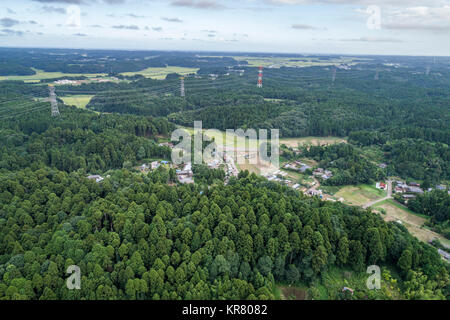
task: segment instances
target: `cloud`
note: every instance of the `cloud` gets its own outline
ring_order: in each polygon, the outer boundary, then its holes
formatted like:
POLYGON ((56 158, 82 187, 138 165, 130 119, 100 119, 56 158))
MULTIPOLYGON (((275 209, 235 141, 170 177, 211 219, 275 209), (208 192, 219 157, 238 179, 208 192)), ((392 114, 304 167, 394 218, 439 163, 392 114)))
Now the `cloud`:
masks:
MULTIPOLYGON (((71 4, 78 5, 89 4, 93 2, 92 0, 31 0, 35 2, 46 3, 52 3, 71 4)), ((101 0, 101 2, 110 5, 122 4, 126 2, 126 0, 101 0)))
POLYGON ((33 1, 43 3, 54 3, 71 4, 83 4, 86 2, 83 0, 31 0, 33 1))
POLYGON ((178 18, 172 18, 162 17, 161 19, 165 21, 172 22, 181 23, 184 21, 178 18))
POLYGON ((95 28, 103 28, 103 26, 96 24, 92 25, 91 25, 88 27, 95 28))
POLYGON ((7 13, 10 14, 16 14, 18 13, 13 10, 9 8, 7 8, 7 13))
POLYGON ((450 30, 450 24, 448 25, 432 25, 409 23, 387 23, 382 25, 383 28, 394 30, 412 30, 433 31, 445 31, 450 30))
POLYGON ((302 24, 294 24, 290 27, 294 29, 305 30, 313 30, 318 28, 315 27, 310 25, 302 24))
POLYGON ((133 13, 129 13, 124 15, 126 16, 134 18, 144 18, 147 16, 143 15, 137 15, 133 13))
POLYGON ((214 34, 208 34, 208 38, 209 36, 211 38, 217 36, 214 34))
POLYGON ((80 33, 75 33, 77 34, 73 34, 73 36, 84 37, 88 36, 86 35, 88 34, 80 33))
POLYGON ((182 7, 186 7, 190 8, 199 9, 216 10, 225 9, 226 7, 214 1, 203 1, 183 0, 175 0, 177 1, 172 1, 170 4, 173 6, 182 7))
POLYGON ((125 0, 103 0, 104 3, 113 5, 117 4, 121 4, 125 3, 125 0))
POLYGON ((443 31, 450 30, 450 5, 443 5, 445 6, 435 8, 431 7, 423 6, 410 7, 401 9, 396 9, 388 11, 382 24, 382 28, 397 30, 411 30, 434 31, 443 31))
POLYGON ((152 27, 152 30, 155 31, 159 32, 162 31, 162 27, 152 27))
POLYGON ((61 7, 45 6, 44 5, 41 9, 47 13, 51 13, 66 14, 66 9, 61 7))
POLYGON ((37 22, 33 20, 29 20, 28 23, 34 25, 38 24, 37 23, 37 22))
POLYGON ((6 17, 1 19, 0 20, 0 26, 7 27, 7 28, 11 27, 20 23, 18 20, 13 19, 6 17))
POLYGON ((429 6, 439 6, 446 2, 443 0, 375 0, 377 1, 371 0, 265 0, 266 3, 274 5, 315 5, 319 4, 338 5, 355 5, 359 6, 382 5, 396 7, 406 7, 417 4, 422 6, 425 2, 429 6))
POLYGON ((0 31, 0 36, 23 36, 24 32, 10 29, 6 28, 1 30, 0 31))
POLYGON ((390 43, 401 43, 405 41, 403 41, 398 39, 390 38, 384 38, 366 37, 359 37, 361 38, 347 39, 340 39, 340 41, 353 42, 376 42, 381 43, 379 42, 390 43))
POLYGON ((136 30, 139 30, 139 27, 135 25, 118 25, 111 27, 117 29, 136 30))

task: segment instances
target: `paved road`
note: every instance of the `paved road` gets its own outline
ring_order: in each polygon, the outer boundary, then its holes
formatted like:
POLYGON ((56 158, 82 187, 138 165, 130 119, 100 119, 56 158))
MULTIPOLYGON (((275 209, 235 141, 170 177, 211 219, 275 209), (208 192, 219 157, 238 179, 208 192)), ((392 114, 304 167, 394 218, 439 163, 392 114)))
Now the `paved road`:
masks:
POLYGON ((366 208, 370 207, 379 202, 392 198, 392 181, 388 180, 387 183, 387 196, 383 198, 369 202, 363 205, 362 208, 366 209, 366 208))

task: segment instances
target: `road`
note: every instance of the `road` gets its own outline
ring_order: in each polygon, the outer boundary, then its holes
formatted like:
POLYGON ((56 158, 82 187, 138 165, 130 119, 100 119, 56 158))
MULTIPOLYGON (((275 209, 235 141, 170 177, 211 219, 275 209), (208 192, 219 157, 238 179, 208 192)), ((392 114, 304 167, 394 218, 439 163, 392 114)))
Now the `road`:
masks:
POLYGON ((387 196, 383 198, 369 202, 363 205, 362 208, 366 209, 367 208, 372 206, 375 204, 388 199, 392 198, 392 181, 388 180, 387 183, 387 196))

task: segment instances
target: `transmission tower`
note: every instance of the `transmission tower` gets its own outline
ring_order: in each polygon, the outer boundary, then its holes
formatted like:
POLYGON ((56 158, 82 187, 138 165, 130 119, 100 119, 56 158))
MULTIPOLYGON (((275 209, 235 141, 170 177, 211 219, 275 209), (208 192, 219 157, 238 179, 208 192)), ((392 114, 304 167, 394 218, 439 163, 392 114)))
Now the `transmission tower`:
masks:
POLYGON ((51 104, 51 115, 54 116, 59 116, 60 114, 58 107, 55 91, 55 87, 53 85, 49 85, 49 100, 51 104))
POLYGON ((185 97, 185 92, 184 79, 185 79, 184 77, 180 77, 180 93, 181 97, 185 97))
POLYGON ((332 71, 332 83, 334 84, 336 77, 336 68, 333 68, 332 71))
POLYGON ((261 65, 259 68, 258 77, 257 86, 258 88, 262 88, 262 84, 263 70, 262 72, 263 68, 261 65))

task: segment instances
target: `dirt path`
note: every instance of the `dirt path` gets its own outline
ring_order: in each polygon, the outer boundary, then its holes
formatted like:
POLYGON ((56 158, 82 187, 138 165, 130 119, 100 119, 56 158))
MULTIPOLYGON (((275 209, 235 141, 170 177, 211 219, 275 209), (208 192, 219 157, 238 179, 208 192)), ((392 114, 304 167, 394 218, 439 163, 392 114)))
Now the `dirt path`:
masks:
POLYGON ((314 186, 310 187, 312 188, 307 189, 307 192, 311 191, 315 191, 316 189, 320 187, 320 183, 313 175, 312 177, 315 182, 314 186))
POLYGON ((365 209, 372 206, 375 204, 388 199, 392 198, 392 181, 388 180, 387 183, 387 196, 383 198, 368 202, 361 207, 365 209))

